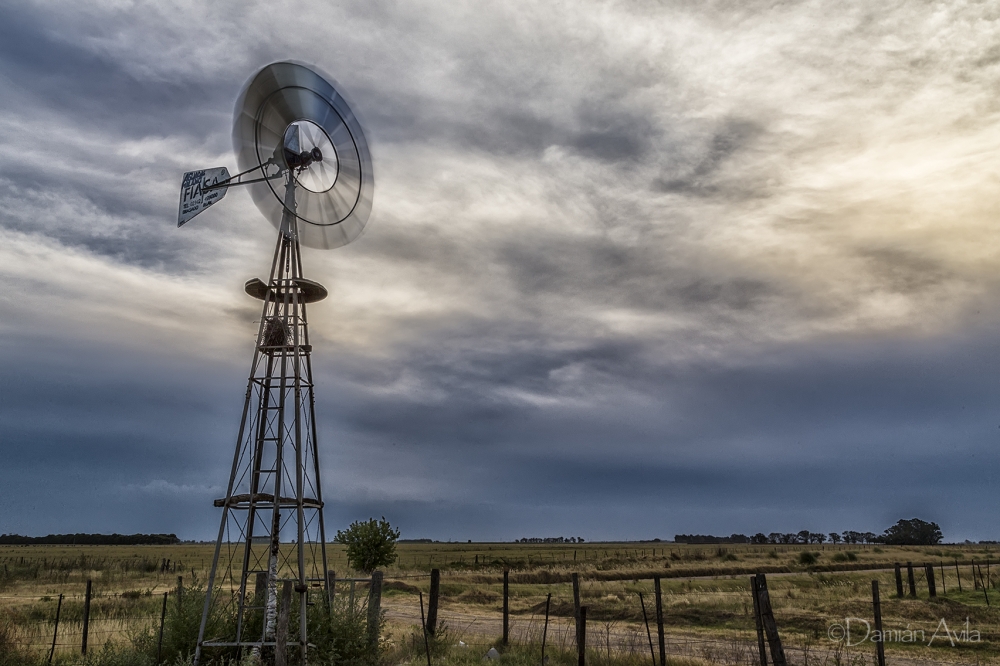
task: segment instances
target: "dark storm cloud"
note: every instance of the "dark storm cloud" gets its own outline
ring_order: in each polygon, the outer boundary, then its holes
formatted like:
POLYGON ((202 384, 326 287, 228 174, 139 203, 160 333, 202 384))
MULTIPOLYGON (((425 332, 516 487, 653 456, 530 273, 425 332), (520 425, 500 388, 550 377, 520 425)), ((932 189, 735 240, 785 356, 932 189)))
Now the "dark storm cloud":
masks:
MULTIPOLYGON (((34 108, 46 114, 53 112, 69 116, 66 121, 110 134, 123 136, 168 135, 179 131, 197 135, 204 141, 218 141, 220 137, 213 127, 219 116, 227 116, 240 83, 221 78, 213 81, 191 80, 172 81, 139 76, 127 69, 128 62, 94 52, 79 42, 81 35, 107 33, 110 27, 95 16, 88 20, 79 14, 62 20, 48 8, 16 2, 6 8, 0 31, 0 75, 7 79, 6 108, 17 105, 27 114, 34 108)), ((127 13, 118 17, 123 26, 127 20, 127 13)), ((94 155, 95 159, 108 156, 94 155)))
MULTIPOLYGON (((461 385, 429 386, 426 391, 445 390, 448 396, 431 404, 416 395, 403 400, 374 395, 343 410, 340 422, 366 441, 366 453, 384 461, 389 473, 430 459, 442 484, 458 483, 454 494, 490 505, 491 511, 522 504, 516 497, 564 508, 576 507, 572 531, 622 537, 633 533, 636 522, 617 532, 600 521, 639 502, 654 528, 644 536, 671 537, 669 530, 691 531, 710 513, 728 531, 856 528, 878 530, 895 521, 895 513, 915 505, 930 518, 954 527, 951 538, 971 534, 983 513, 949 501, 949 488, 959 483, 980 502, 992 492, 992 472, 999 462, 995 445, 1000 433, 994 378, 1000 368, 993 335, 940 342, 885 345, 838 345, 824 352, 785 349, 742 368, 676 371, 622 369, 614 384, 658 396, 665 409, 632 411, 626 406, 564 403, 542 407, 515 401, 488 400, 504 373, 498 367, 467 373, 461 385), (769 493, 759 493, 761 479, 768 481, 769 493), (588 513, 600 506, 598 521, 588 513)), ((442 537, 448 533, 409 505, 417 505, 436 518, 463 511, 457 505, 436 499, 398 498, 389 486, 381 489, 384 505, 399 511, 410 534, 442 537)), ((529 372, 509 369, 505 385, 549 396, 559 395, 559 386, 540 387, 554 362, 529 372)), ((501 526, 504 537, 517 537, 519 524, 501 526)), ((404 365, 422 374, 415 358, 404 365)), ((600 390, 589 381, 581 390, 600 390)), ((353 501, 338 494, 338 503, 353 501)), ((473 529, 472 537, 488 538, 473 529)))
MULTIPOLYGON (((219 490, 218 480, 204 476, 200 470, 226 464, 223 444, 234 438, 227 426, 240 397, 225 388, 239 382, 242 372, 216 363, 206 374, 205 365, 148 351, 141 354, 119 348, 115 354, 105 346, 52 336, 36 340, 5 337, 2 348, 0 400, 4 406, 0 418, 4 435, 0 440, 0 456, 5 462, 0 475, 5 489, 3 532, 76 531, 75 525, 92 525, 104 531, 147 530, 143 525, 153 521, 182 533, 189 528, 190 521, 175 514, 186 503, 206 505, 219 490)), ((207 531, 210 519, 194 521, 207 531)))
POLYGON ((703 274, 693 267, 683 272, 673 270, 682 258, 668 248, 655 244, 620 244, 609 238, 568 239, 540 234, 530 244, 511 243, 499 250, 499 262, 507 268, 513 286, 526 296, 545 294, 584 298, 595 304, 619 305, 654 312, 690 310, 699 311, 717 307, 726 310, 744 310, 775 294, 781 286, 751 276, 727 278, 707 271, 703 274))
POLYGON ((985 537, 998 428, 995 337, 985 332, 998 317, 993 201, 1000 197, 990 151, 1000 145, 995 37, 978 8, 948 8, 933 22, 919 6, 627 3, 565 9, 539 4, 169 4, 132 8, 15 3, 0 22, 0 273, 10 286, 0 297, 0 385, 5 531, 175 531, 190 538, 213 535, 210 502, 226 479, 257 313, 241 282, 266 268, 274 233, 239 191, 179 231, 174 225, 179 177, 187 169, 232 163, 229 133, 232 103, 243 81, 266 62, 289 57, 315 63, 335 76, 366 122, 376 162, 376 212, 364 237, 335 253, 306 252, 306 269, 331 289, 331 299, 311 309, 329 521, 338 525, 366 515, 386 515, 414 538, 513 538, 535 534, 663 538, 677 532, 880 529, 905 514, 940 520, 949 538, 985 537))
POLYGON ((538 157, 545 149, 554 146, 565 146, 585 157, 613 163, 634 162, 646 156, 661 140, 662 130, 633 108, 619 100, 582 100, 574 112, 566 115, 534 113, 518 104, 516 99, 496 100, 489 98, 461 106, 427 107, 426 102, 418 98, 406 99, 395 95, 383 98, 385 91, 371 91, 374 109, 369 118, 374 129, 387 141, 404 141, 418 135, 421 139, 460 150, 477 150, 500 156, 538 157), (483 101, 488 101, 492 108, 482 110, 483 101))
MULTIPOLYGON (((216 250, 195 244, 162 223, 165 212, 176 206, 176 185, 184 167, 163 162, 172 150, 185 146, 219 154, 230 152, 231 141, 225 131, 241 81, 219 72, 212 78, 193 76, 150 76, 134 61, 94 47, 129 25, 130 14, 119 12, 110 21, 87 11, 59 12, 25 2, 6 8, 0 32, 0 77, 5 85, 4 112, 13 121, 10 151, 0 165, 0 197, 9 204, 0 216, 0 226, 26 233, 42 233, 70 247, 79 247, 117 261, 170 271, 195 269, 216 250)), ((157 58, 152 41, 143 56, 157 58)), ((169 58, 173 54, 163 51, 158 57, 169 58)))

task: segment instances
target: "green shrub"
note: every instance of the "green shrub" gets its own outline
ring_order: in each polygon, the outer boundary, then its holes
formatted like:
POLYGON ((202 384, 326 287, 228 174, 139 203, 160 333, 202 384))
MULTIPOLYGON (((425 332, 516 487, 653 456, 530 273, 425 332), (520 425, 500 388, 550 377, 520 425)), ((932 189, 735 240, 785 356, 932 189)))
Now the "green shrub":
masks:
POLYGON ((818 555, 818 553, 814 553, 806 551, 804 551, 799 554, 798 560, 800 564, 810 566, 816 564, 818 555))
POLYGON ((347 546, 347 555, 350 566, 359 571, 369 574, 377 568, 391 565, 396 559, 395 546, 401 532, 396 530, 383 518, 377 521, 373 518, 364 522, 356 521, 349 526, 347 530, 338 530, 335 538, 336 542, 347 546))

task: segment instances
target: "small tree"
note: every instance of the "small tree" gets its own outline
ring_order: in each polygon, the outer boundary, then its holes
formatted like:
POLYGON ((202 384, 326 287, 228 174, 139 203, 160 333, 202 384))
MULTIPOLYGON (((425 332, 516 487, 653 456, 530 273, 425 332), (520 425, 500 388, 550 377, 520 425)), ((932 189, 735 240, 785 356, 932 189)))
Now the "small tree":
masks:
POLYGON ((365 522, 355 521, 345 531, 338 530, 335 538, 336 542, 347 546, 347 554, 349 565, 355 569, 369 574, 377 568, 391 564, 396 560, 396 541, 400 536, 399 530, 394 530, 383 516, 379 521, 372 518, 365 522))

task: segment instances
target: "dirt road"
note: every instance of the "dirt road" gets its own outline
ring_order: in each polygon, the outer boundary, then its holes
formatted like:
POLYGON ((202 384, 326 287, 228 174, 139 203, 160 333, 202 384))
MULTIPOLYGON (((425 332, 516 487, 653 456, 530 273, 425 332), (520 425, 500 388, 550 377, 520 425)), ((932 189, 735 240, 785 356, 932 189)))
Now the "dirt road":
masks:
MULTIPOLYGON (((756 666, 759 662, 756 634, 739 635, 728 638, 714 638, 692 632, 665 631, 665 650, 668 657, 685 657, 703 659, 710 663, 738 666, 756 666)), ((652 663, 654 653, 658 652, 656 630, 653 626, 651 640, 642 624, 601 621, 587 624, 587 645, 589 649, 613 652, 625 652, 648 655, 652 663)), ((502 616, 484 611, 474 614, 459 610, 438 608, 439 623, 444 623, 456 642, 460 640, 470 648, 485 651, 502 635, 502 616)), ((846 648, 831 641, 822 641, 810 646, 785 645, 784 649, 789 664, 799 666, 834 664, 874 664, 874 645, 870 643, 846 648)), ((510 641, 517 643, 541 643, 545 617, 536 615, 528 617, 511 615, 510 620, 510 641)), ((383 603, 387 619, 394 623, 420 627, 421 615, 418 602, 396 597, 383 603)), ((545 644, 571 650, 576 643, 573 620, 561 618, 549 618, 545 644)), ((957 653, 954 660, 915 658, 889 653, 886 661, 893 666, 952 666, 977 662, 960 659, 957 653)))

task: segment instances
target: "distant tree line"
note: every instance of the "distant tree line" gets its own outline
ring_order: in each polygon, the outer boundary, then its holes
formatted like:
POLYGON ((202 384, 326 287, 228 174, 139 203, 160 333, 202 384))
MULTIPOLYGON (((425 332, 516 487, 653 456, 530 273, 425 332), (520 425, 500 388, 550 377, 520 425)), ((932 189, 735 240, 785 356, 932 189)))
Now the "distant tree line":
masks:
POLYGON ((943 537, 940 527, 936 523, 915 519, 900 520, 881 534, 848 530, 840 533, 834 532, 826 534, 803 530, 796 533, 758 533, 749 537, 742 534, 733 534, 727 537, 720 537, 709 535, 675 535, 674 539, 675 543, 700 544, 821 544, 826 543, 908 545, 934 545, 940 543, 943 537))
POLYGON ((743 534, 734 534, 727 537, 721 537, 710 535, 682 535, 674 535, 674 543, 701 544, 742 544, 751 543, 751 539, 743 534))
POLYGON ((586 541, 581 537, 570 537, 568 538, 560 536, 561 537, 553 537, 539 538, 541 537, 523 538, 515 541, 515 543, 583 543, 586 541))
POLYGON ((130 535, 110 534, 52 534, 42 537, 32 537, 13 534, 0 534, 0 545, 171 545, 180 543, 180 539, 174 534, 134 534, 130 535))

